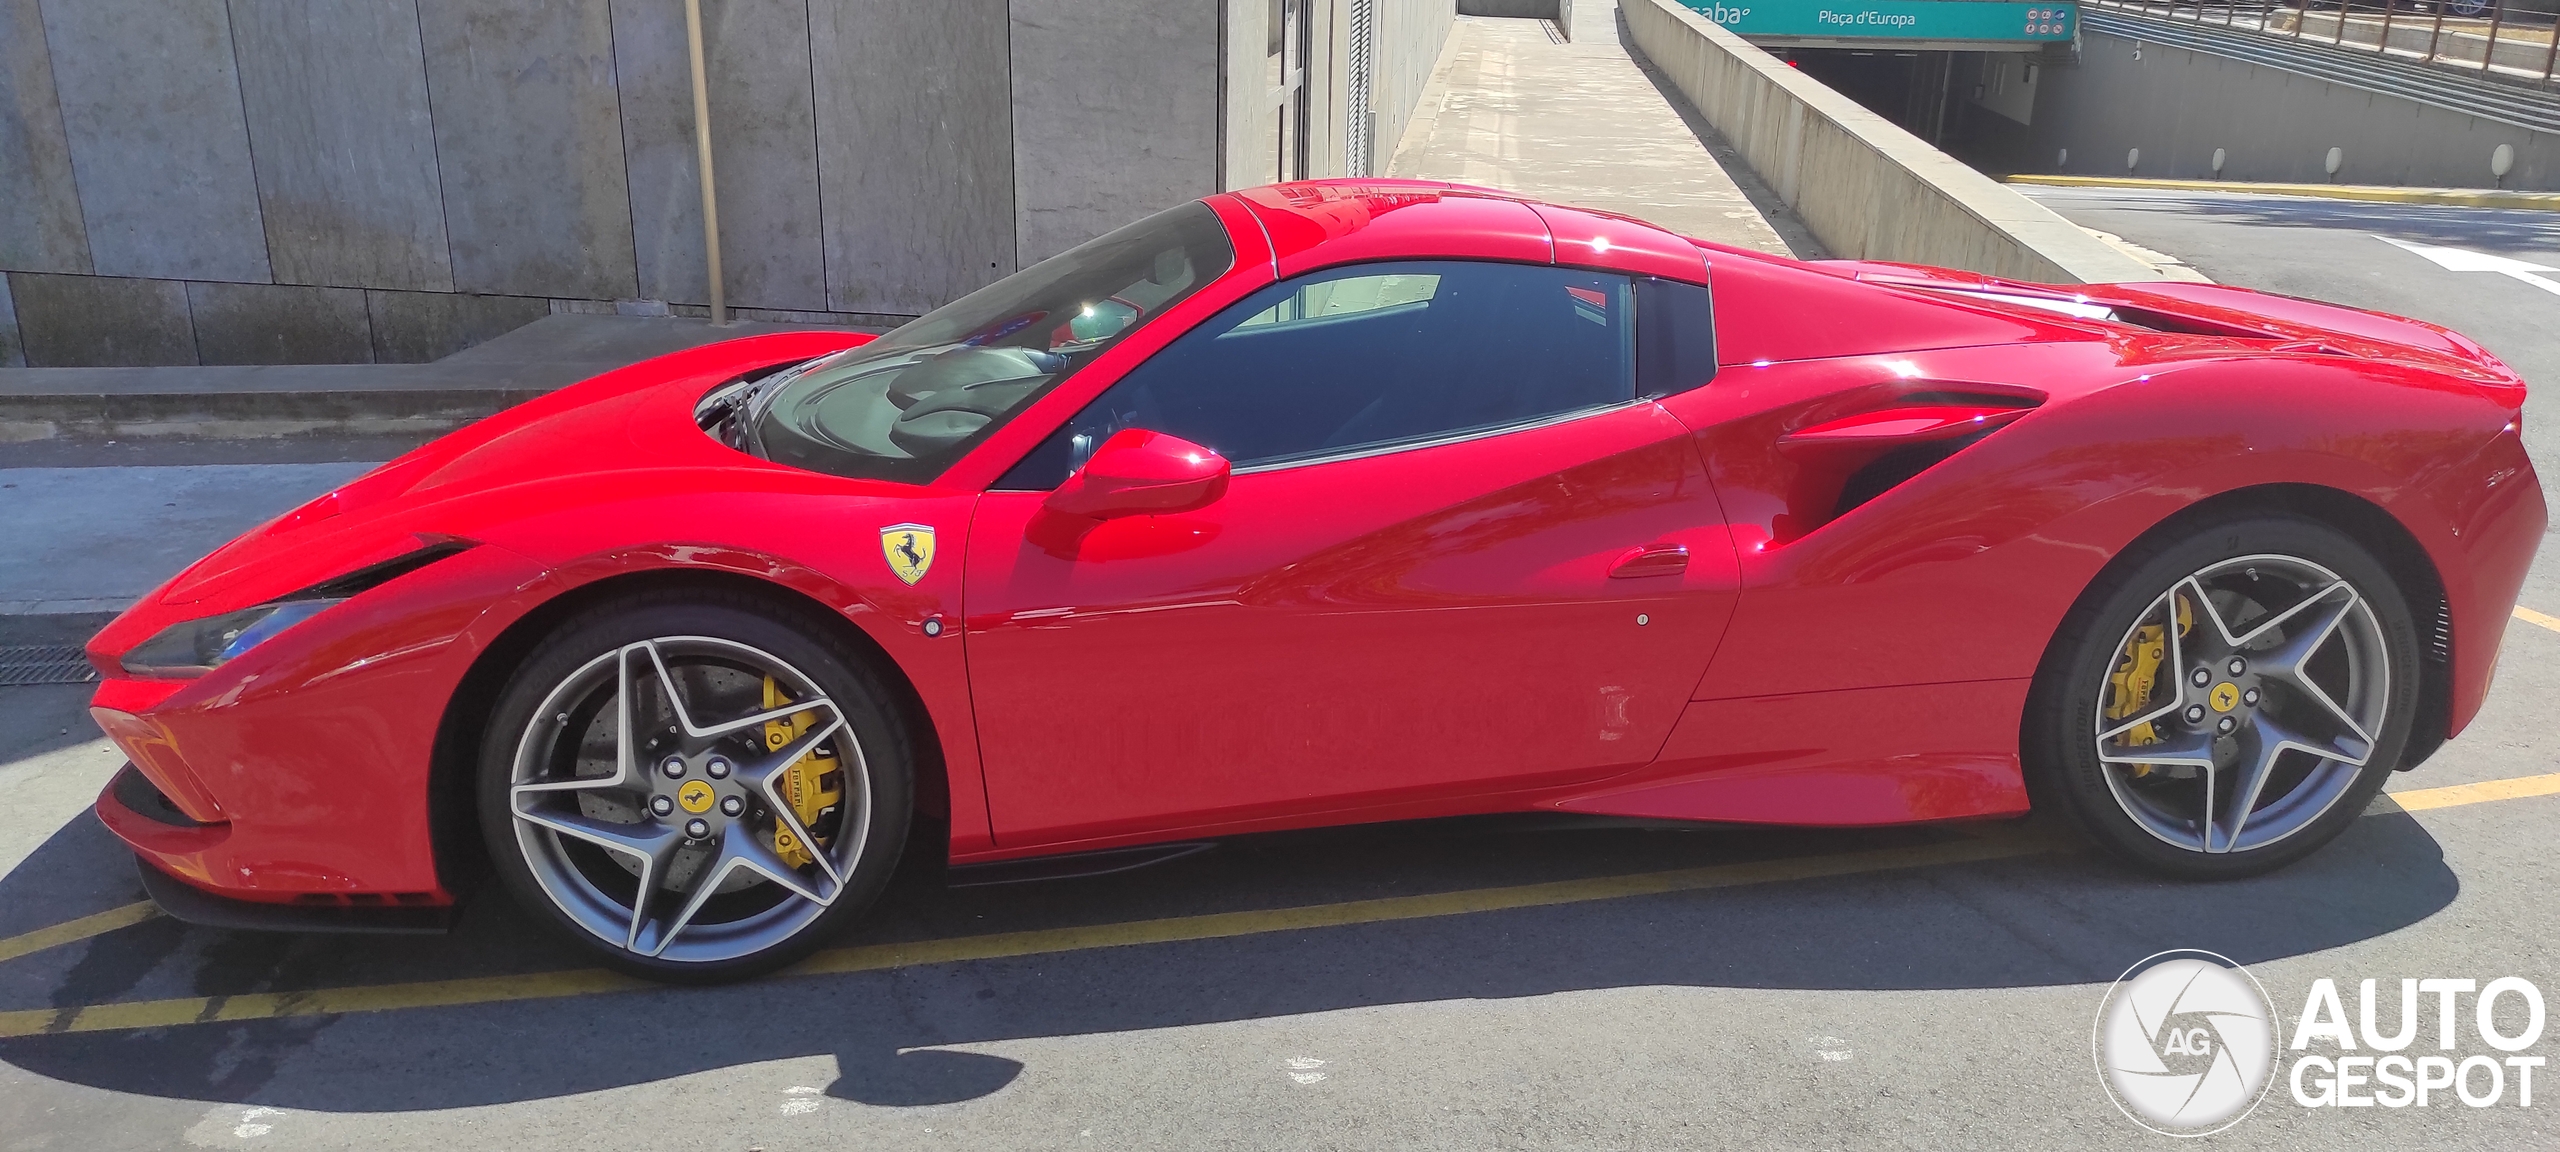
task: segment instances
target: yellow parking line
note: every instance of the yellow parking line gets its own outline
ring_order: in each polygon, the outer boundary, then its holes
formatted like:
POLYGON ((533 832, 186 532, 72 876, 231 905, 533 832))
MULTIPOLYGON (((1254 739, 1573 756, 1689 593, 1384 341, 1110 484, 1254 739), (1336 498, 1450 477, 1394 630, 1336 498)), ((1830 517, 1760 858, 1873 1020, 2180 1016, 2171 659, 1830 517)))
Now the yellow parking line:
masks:
POLYGON ((156 906, 147 900, 102 912, 20 935, 0 940, 0 963, 45 949, 76 942, 147 920, 158 914, 156 906))
MULTIPOLYGON (((2048 843, 2015 837, 2007 842, 1966 839, 1913 847, 1250 912, 1221 913, 1133 922, 850 947, 822 952, 794 970, 801 973, 844 973, 1145 944, 1216 939, 1296 929, 1341 926, 1807 879, 2022 856, 2051 851, 2048 843)), ((555 998, 656 987, 607 971, 593 969, 521 975, 0 1012, 0 1039, 63 1032, 89 1032, 555 998)))
POLYGON ((2055 850, 2053 844, 2013 836, 2006 840, 1957 840, 1916 847, 1755 862, 1640 874, 1306 906, 847 948, 822 953, 800 966, 799 972, 841 973, 1111 947, 1214 939, 1290 930, 1344 926, 1684 892, 2033 855, 2055 850))
MULTIPOLYGON (((1292 930, 1345 926, 1687 892, 2038 855, 2056 850, 2056 845, 2011 831, 1995 838, 1968 837, 1919 846, 1318 905, 850 947, 821 952, 791 971, 796 974, 848 973, 1140 945, 1221 939, 1292 930)), ((0 1012, 0 1039, 66 1032, 92 1032, 546 999, 653 988, 658 986, 599 969, 543 973, 0 1012)), ((2424 810, 2560 793, 2560 773, 2387 794, 2397 807, 2376 805, 2375 812, 2424 810)), ((75 921, 19 940, 73 928, 87 921, 75 921)))
POLYGON ((2551 210, 2560 209, 2560 193, 2360 185, 2236 182, 2127 177, 2021 174, 2008 177, 2006 182, 2014 185, 2214 191, 2434 205, 2551 210))
POLYGON ((2560 794, 2560 773, 2387 793, 2388 798, 2405 811, 2416 811, 2494 801, 2560 794))
POLYGON ((2560 632, 2560 619, 2519 605, 2513 609, 2514 617, 2555 632, 2560 632))

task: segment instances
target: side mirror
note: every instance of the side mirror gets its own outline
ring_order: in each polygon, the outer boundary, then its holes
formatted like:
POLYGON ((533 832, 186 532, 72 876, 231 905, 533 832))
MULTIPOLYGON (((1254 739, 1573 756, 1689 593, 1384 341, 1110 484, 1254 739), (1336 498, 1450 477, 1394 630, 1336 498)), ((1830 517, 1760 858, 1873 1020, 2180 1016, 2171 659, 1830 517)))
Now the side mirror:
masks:
POLYGON ((1212 450, 1172 436, 1139 429, 1123 429, 1104 442, 1082 468, 1045 499, 1045 509, 1098 519, 1132 515, 1175 513, 1204 507, 1224 494, 1231 473, 1228 461, 1212 450))

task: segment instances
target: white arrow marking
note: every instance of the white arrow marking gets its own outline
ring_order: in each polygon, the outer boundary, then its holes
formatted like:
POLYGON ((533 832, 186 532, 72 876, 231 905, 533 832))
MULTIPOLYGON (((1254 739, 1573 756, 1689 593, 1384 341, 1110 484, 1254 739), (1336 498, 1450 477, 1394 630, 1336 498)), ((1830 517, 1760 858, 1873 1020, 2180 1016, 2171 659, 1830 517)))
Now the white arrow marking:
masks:
POLYGON ((2457 248, 2420 245, 2385 236, 2376 236, 2380 240, 2420 256, 2451 272, 2486 272, 2504 275, 2554 294, 2560 294, 2560 283, 2536 274, 2548 272, 2560 272, 2559 268, 2492 254, 2480 253, 2457 248))

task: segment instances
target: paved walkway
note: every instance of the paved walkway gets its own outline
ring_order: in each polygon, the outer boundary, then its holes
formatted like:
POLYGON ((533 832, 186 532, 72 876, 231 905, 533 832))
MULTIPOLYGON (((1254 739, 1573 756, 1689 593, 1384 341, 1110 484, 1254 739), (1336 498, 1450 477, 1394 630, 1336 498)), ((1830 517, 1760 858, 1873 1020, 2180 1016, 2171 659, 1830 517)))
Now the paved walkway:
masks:
POLYGON ((1751 179, 1736 157, 1720 163, 1716 150, 1733 155, 1703 122, 1686 118, 1619 42, 1616 6, 1606 0, 1577 0, 1572 41, 1559 44, 1546 21, 1460 17, 1414 118, 1389 166, 1389 175, 1470 183, 1641 218, 1681 234, 1774 253, 1790 254, 1789 240, 1809 247, 1810 237, 1783 216, 1776 225, 1746 195, 1727 165, 1751 179))

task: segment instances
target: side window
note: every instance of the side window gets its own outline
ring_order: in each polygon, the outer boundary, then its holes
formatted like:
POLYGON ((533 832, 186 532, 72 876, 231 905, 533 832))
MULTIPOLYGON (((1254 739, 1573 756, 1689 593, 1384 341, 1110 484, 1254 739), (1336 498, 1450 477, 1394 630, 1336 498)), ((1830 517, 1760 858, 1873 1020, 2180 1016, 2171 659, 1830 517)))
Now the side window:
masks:
POLYGON ((1709 289, 1700 285, 1648 277, 1636 281, 1638 309, 1636 366, 1639 395, 1660 398, 1695 388, 1709 381, 1715 374, 1717 363, 1714 320, 1709 289))
POLYGON ((1020 490, 1052 489, 1115 431, 1137 426, 1191 440, 1217 450, 1239 468, 1283 464, 1463 436, 1627 401, 1635 397, 1634 289, 1624 276, 1566 268, 1477 262, 1433 261, 1359 265, 1320 272, 1264 289, 1187 333, 1113 385, 1006 475, 997 487, 1020 490))

